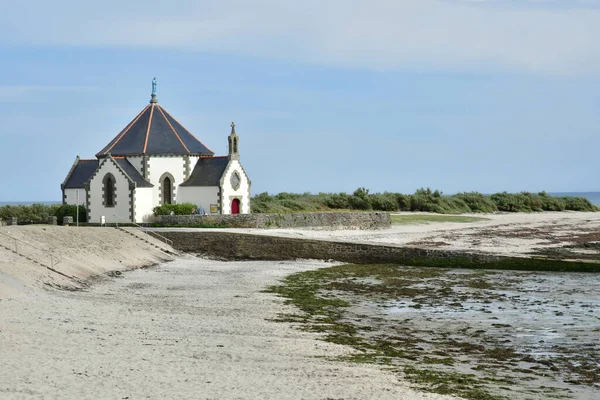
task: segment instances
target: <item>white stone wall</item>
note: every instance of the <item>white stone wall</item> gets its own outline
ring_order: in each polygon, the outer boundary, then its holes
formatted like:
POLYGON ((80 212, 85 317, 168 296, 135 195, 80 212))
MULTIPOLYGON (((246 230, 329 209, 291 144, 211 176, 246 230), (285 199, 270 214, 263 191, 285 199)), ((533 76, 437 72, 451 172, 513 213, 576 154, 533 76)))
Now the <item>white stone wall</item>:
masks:
POLYGON ((135 215, 135 220, 134 222, 138 223, 149 222, 150 218, 153 214, 153 188, 150 187, 146 188, 137 187, 135 190, 135 207, 134 211, 135 215))
POLYGON ((143 177, 142 167, 143 163, 143 158, 140 156, 127 156, 126 158, 143 177))
POLYGON ((170 173, 173 176, 174 182, 172 182, 175 187, 173 191, 173 203, 179 203, 178 194, 179 185, 184 182, 184 156, 178 156, 166 157, 151 156, 148 161, 149 165, 149 171, 148 180, 154 185, 153 192, 153 202, 154 206, 160 205, 159 195, 161 190, 161 186, 160 177, 166 172, 170 173))
POLYGON ((130 210, 130 198, 129 181, 112 160, 106 159, 105 161, 101 161, 101 165, 89 182, 90 191, 88 221, 95 223, 101 223, 101 216, 106 216, 106 223, 123 222, 125 220, 130 221, 131 217, 130 210), (111 173, 115 177, 116 199, 114 207, 105 207, 103 204, 103 179, 107 173, 111 173), (118 219, 113 214, 117 215, 122 218, 118 219))
POLYGON ((66 189, 64 190, 65 196, 64 203, 70 205, 85 205, 86 203, 86 193, 85 189, 81 188, 79 189, 66 189), (78 203, 77 199, 78 197, 79 201, 78 203))
POLYGON ((243 170, 239 161, 237 160, 231 160, 228 165, 224 174, 224 176, 221 180, 222 194, 221 201, 222 199, 222 214, 231 214, 231 203, 234 198, 238 198, 240 201, 240 214, 246 214, 250 213, 250 180, 243 170), (234 190, 231 184, 231 175, 237 171, 240 177, 240 184, 238 189, 234 190))
POLYGON ((178 203, 191 203, 203 208, 207 214, 211 214, 210 209, 211 204, 219 205, 218 194, 219 188, 216 186, 187 186, 179 188, 178 203))
MULTIPOLYGON (((189 156, 189 160, 190 166, 189 173, 190 177, 200 157, 198 156, 189 156)), ((189 179, 189 176, 188 177, 189 179)))

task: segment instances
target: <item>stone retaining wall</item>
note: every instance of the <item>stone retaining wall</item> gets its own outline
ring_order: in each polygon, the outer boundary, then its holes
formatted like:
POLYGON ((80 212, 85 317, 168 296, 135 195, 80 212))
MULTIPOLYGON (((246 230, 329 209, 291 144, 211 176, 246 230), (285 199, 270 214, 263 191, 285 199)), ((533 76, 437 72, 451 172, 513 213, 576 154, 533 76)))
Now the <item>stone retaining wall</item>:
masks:
POLYGON ((600 272, 600 264, 533 258, 509 257, 476 252, 379 245, 279 237, 216 231, 206 231, 186 232, 173 230, 159 232, 164 236, 172 240, 175 248, 182 251, 202 254, 207 256, 235 260, 277 260, 310 259, 335 260, 343 262, 363 264, 382 263, 392 263, 405 265, 474 268, 491 268, 529 270, 563 270, 587 272, 600 272))
POLYGON ((170 226, 222 225, 233 228, 259 228, 263 229, 274 228, 292 228, 309 227, 333 229, 379 229, 391 227, 391 218, 389 213, 383 212, 313 212, 311 213, 269 214, 258 213, 254 214, 224 215, 172 215, 155 217, 157 223, 170 226))

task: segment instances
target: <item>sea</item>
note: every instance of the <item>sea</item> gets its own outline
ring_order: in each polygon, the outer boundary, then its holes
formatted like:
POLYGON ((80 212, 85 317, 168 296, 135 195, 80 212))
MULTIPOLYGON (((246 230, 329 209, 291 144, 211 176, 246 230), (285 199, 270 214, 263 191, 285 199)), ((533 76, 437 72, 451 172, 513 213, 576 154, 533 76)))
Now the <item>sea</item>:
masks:
MULTIPOLYGON (((600 192, 549 192, 550 195, 555 196, 573 196, 584 197, 588 199, 591 203, 595 205, 600 206, 600 192)), ((30 205, 36 203, 40 203, 45 205, 60 204, 62 203, 59 201, 33 201, 11 202, 0 202, 0 206, 9 205, 30 205)))
POLYGON ((39 204, 48 205, 61 204, 61 202, 59 201, 23 201, 19 202, 0 202, 0 206, 11 205, 26 205, 39 204))

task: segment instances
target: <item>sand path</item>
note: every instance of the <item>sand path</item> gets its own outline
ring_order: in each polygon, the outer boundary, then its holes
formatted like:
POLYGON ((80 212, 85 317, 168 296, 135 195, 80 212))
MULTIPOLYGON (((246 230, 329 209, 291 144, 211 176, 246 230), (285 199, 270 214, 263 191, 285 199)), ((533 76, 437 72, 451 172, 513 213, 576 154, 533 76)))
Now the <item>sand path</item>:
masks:
POLYGON ((0 398, 123 399, 162 399, 166 398, 231 399, 448 399, 453 397, 415 392, 393 374, 371 365, 347 364, 319 358, 347 354, 346 347, 315 340, 315 334, 298 331, 287 324, 268 321, 279 313, 292 310, 279 299, 260 290, 292 272, 331 265, 316 261, 286 262, 221 262, 197 259, 190 257, 152 268, 124 273, 121 278, 108 279, 83 292, 51 291, 0 301, 0 347, 2 351, 2 367, 0 371, 0 398))

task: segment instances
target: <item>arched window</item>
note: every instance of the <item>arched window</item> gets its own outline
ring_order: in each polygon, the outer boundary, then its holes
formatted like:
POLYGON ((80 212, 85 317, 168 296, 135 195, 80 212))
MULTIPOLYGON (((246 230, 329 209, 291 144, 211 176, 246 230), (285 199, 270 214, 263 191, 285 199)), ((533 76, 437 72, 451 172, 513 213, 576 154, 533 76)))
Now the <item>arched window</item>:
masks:
POLYGON ((105 207, 114 207, 116 204, 116 194, 115 179, 112 174, 106 174, 103 180, 103 185, 104 203, 105 207))
POLYGON ((171 204, 172 202, 172 185, 171 180, 169 177, 165 177, 163 181, 163 191, 162 189, 163 196, 163 204, 171 204))

